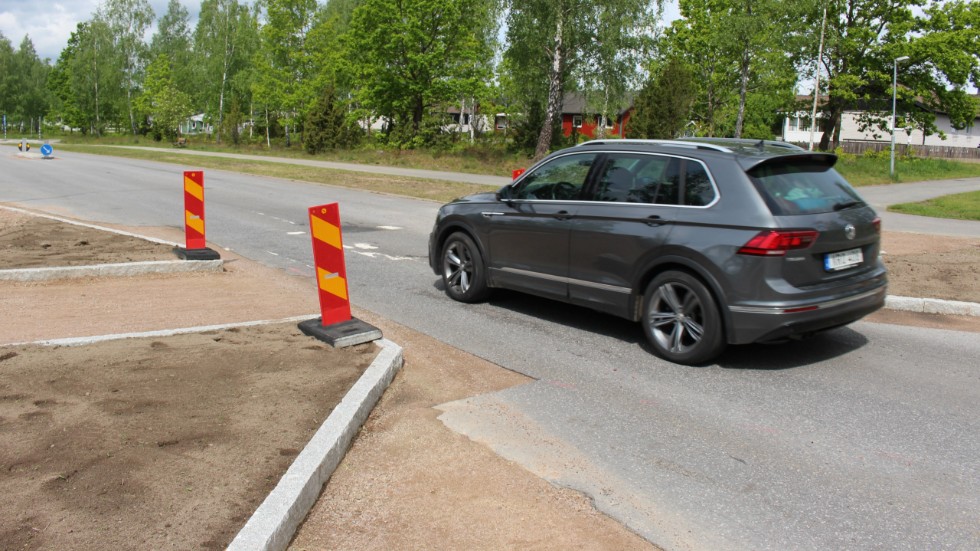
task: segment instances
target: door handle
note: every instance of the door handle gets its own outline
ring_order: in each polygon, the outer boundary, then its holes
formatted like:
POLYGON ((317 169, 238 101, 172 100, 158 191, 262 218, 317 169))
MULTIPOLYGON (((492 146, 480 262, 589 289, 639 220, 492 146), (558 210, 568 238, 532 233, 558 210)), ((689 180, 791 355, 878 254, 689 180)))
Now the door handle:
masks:
POLYGON ((649 226, 654 227, 661 225, 665 223, 660 216, 656 215, 651 215, 645 219, 645 223, 649 226))
POLYGON ((562 221, 572 218, 572 215, 567 211, 563 210, 556 213, 555 216, 556 219, 562 221))

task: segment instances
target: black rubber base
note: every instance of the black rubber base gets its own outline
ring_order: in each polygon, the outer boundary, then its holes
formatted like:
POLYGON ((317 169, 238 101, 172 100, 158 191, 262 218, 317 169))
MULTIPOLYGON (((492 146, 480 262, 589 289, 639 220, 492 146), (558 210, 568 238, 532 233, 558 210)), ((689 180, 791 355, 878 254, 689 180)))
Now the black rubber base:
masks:
POLYGON ((318 339, 336 348, 344 348, 377 340, 382 338, 382 332, 377 328, 356 318, 324 327, 321 323, 322 318, 315 318, 298 323, 299 329, 305 334, 318 339))
POLYGON ((186 260, 193 260, 197 261, 212 260, 216 260, 220 259, 220 254, 216 251, 210 248, 191 249, 187 249, 178 246, 174 248, 174 252, 179 259, 186 260))

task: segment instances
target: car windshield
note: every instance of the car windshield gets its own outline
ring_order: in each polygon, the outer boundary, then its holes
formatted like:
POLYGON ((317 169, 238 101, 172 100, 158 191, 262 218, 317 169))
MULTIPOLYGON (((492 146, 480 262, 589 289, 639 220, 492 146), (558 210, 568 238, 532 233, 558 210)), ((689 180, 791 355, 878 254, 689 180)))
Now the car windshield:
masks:
POLYGON ((831 212, 866 205, 859 196, 837 171, 823 164, 795 161, 787 163, 777 162, 763 164, 752 169, 748 174, 753 183, 763 196, 774 215, 792 215, 831 212))

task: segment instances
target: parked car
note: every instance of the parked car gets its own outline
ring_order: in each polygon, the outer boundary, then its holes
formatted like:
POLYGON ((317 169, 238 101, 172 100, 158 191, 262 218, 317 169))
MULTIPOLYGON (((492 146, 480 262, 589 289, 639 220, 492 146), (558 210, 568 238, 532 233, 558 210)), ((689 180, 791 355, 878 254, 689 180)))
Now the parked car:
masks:
POLYGON ((591 141, 549 155, 499 191, 460 198, 440 207, 429 242, 429 265, 443 280, 448 297, 465 303, 486 300, 492 288, 506 288, 579 305, 640 322, 656 355, 681 364, 702 364, 718 356, 728 344, 781 341, 848 324, 884 306, 887 273, 880 259, 880 217, 833 168, 838 158, 832 154, 807 151, 786 143, 727 139, 694 139, 682 141, 630 140, 591 141))

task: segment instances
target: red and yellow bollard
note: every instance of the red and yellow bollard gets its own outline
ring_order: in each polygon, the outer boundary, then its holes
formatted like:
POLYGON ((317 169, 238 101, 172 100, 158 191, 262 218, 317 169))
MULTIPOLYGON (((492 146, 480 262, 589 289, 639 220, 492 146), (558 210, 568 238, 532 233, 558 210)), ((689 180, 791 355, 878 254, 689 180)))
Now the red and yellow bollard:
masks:
POLYGON ((204 192, 204 173, 200 171, 184 171, 184 200, 185 240, 186 248, 176 247, 175 252, 179 258, 189 260, 215 260, 220 258, 219 254, 206 246, 205 227, 204 192))
POLYGON ((351 320, 351 313, 348 292, 346 270, 339 216, 339 205, 335 203, 311 208, 309 214, 318 290, 323 326, 351 320))
POLYGON ((346 347, 383 338, 380 330, 362 321, 352 317, 348 289, 348 284, 338 203, 333 203, 308 208, 313 248, 313 252, 318 293, 322 317, 301 322, 298 326, 304 333, 337 347, 346 347))

